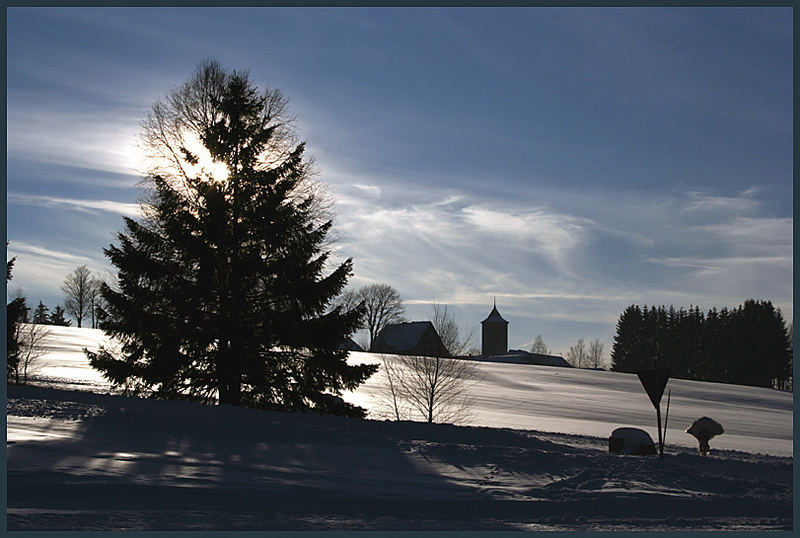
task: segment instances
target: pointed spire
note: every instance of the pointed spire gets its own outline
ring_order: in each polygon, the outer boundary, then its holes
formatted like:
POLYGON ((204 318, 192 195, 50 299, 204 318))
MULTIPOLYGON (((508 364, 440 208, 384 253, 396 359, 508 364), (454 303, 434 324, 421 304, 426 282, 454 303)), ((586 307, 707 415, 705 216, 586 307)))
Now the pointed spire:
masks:
POLYGON ((496 307, 496 297, 493 302, 493 308, 488 317, 480 323, 493 322, 498 322, 509 323, 504 319, 503 319, 496 307))

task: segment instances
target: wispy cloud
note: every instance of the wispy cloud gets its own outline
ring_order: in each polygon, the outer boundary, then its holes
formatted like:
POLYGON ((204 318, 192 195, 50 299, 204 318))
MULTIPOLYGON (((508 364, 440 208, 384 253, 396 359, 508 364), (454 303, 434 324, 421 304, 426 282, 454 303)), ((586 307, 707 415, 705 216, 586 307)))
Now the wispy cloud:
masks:
POLYGON ((380 197, 381 193, 380 187, 373 185, 357 184, 353 184, 352 187, 362 191, 376 198, 380 197))
POLYGON ((683 267, 700 271, 705 274, 717 274, 734 268, 743 265, 751 264, 759 266, 768 265, 774 267, 781 267, 791 269, 793 261, 791 254, 783 256, 752 256, 748 257, 734 256, 718 258, 680 257, 654 258, 645 258, 646 262, 662 264, 673 267, 683 267))
POLYGON ((42 109, 31 106, 18 105, 8 111, 8 155, 14 158, 49 162, 81 167, 98 168, 118 173, 138 175, 142 167, 138 146, 138 123, 144 115, 140 110, 110 113, 107 109, 72 111, 42 109))
POLYGON ((542 208, 521 211, 510 208, 506 210, 479 205, 472 205, 461 210, 466 222, 472 226, 471 233, 488 235, 498 239, 505 239, 531 245, 541 254, 553 260, 562 272, 570 272, 568 254, 581 244, 585 238, 585 229, 593 224, 591 220, 570 215, 566 215, 548 211, 542 208))
POLYGON ((89 257, 64 251, 60 251, 47 248, 25 242, 15 241, 9 245, 9 250, 13 257, 17 255, 24 256, 29 255, 48 259, 49 262, 57 261, 69 264, 87 264, 92 260, 89 257))
POLYGON ((749 246, 761 243, 783 244, 785 246, 790 246, 792 242, 792 229, 793 219, 787 217, 783 218, 763 217, 736 217, 730 221, 694 227, 695 230, 711 233, 723 239, 739 241, 745 241, 749 246))
POLYGON ((715 196, 696 191, 688 192, 689 202, 683 209, 683 211, 690 212, 723 212, 736 214, 753 212, 759 208, 760 202, 752 197, 757 192, 757 188, 751 188, 744 191, 737 196, 715 196))
POLYGON ((105 200, 81 199, 66 198, 50 196, 13 193, 9 193, 7 196, 8 203, 13 204, 25 205, 49 208, 53 208, 57 207, 87 212, 100 211, 115 213, 130 216, 137 216, 141 213, 139 204, 105 200))
POLYGON ((61 296, 60 287, 67 275, 79 265, 87 265, 93 270, 106 271, 110 268, 101 251, 86 253, 63 250, 59 250, 49 247, 22 241, 12 240, 8 247, 8 258, 16 257, 12 276, 12 280, 9 284, 10 290, 19 289, 28 296, 29 304, 44 299, 48 304, 59 300, 61 296))

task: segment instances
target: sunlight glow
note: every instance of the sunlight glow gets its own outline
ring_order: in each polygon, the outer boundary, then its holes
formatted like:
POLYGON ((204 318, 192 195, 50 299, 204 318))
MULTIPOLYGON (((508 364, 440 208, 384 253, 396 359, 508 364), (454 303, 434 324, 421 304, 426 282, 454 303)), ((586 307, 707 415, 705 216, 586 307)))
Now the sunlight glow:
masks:
POLYGON ((192 177, 205 177, 211 181, 222 182, 226 181, 230 175, 227 166, 223 163, 214 160, 207 148, 203 145, 198 136, 194 133, 184 131, 183 136, 183 143, 185 148, 197 158, 197 164, 191 164, 186 160, 184 165, 186 173, 192 177))

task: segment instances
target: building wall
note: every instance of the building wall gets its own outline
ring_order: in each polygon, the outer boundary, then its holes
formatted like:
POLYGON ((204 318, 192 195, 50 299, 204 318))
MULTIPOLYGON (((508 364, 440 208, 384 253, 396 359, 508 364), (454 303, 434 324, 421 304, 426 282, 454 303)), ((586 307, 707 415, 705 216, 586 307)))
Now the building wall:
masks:
POLYGON ((487 322, 482 324, 482 356, 488 356, 504 354, 508 351, 508 324, 503 322, 487 322))

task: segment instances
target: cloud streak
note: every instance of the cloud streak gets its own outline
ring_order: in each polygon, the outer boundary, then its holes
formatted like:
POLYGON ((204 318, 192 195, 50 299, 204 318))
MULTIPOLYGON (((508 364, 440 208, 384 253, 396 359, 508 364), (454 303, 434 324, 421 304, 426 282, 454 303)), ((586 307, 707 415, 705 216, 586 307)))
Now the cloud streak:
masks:
POLYGON ((138 204, 106 200, 80 199, 58 197, 42 195, 38 195, 15 193, 9 193, 6 198, 10 204, 15 204, 33 206, 45 208, 63 208, 74 210, 87 212, 100 211, 135 217, 141 215, 141 208, 138 204))
POLYGON ((20 289, 27 295, 29 306, 34 306, 38 300, 43 300, 51 307, 62 298, 60 287, 67 275, 79 265, 87 265, 93 270, 109 270, 108 262, 103 259, 100 251, 93 255, 64 250, 60 250, 28 242, 14 240, 8 245, 8 258, 16 257, 9 289, 20 289))
POLYGON ((754 187, 742 192, 739 196, 715 196, 696 191, 690 191, 688 194, 690 201, 682 210, 686 212, 722 212, 730 214, 750 213, 757 210, 760 204, 758 200, 751 197, 758 191, 754 187))

